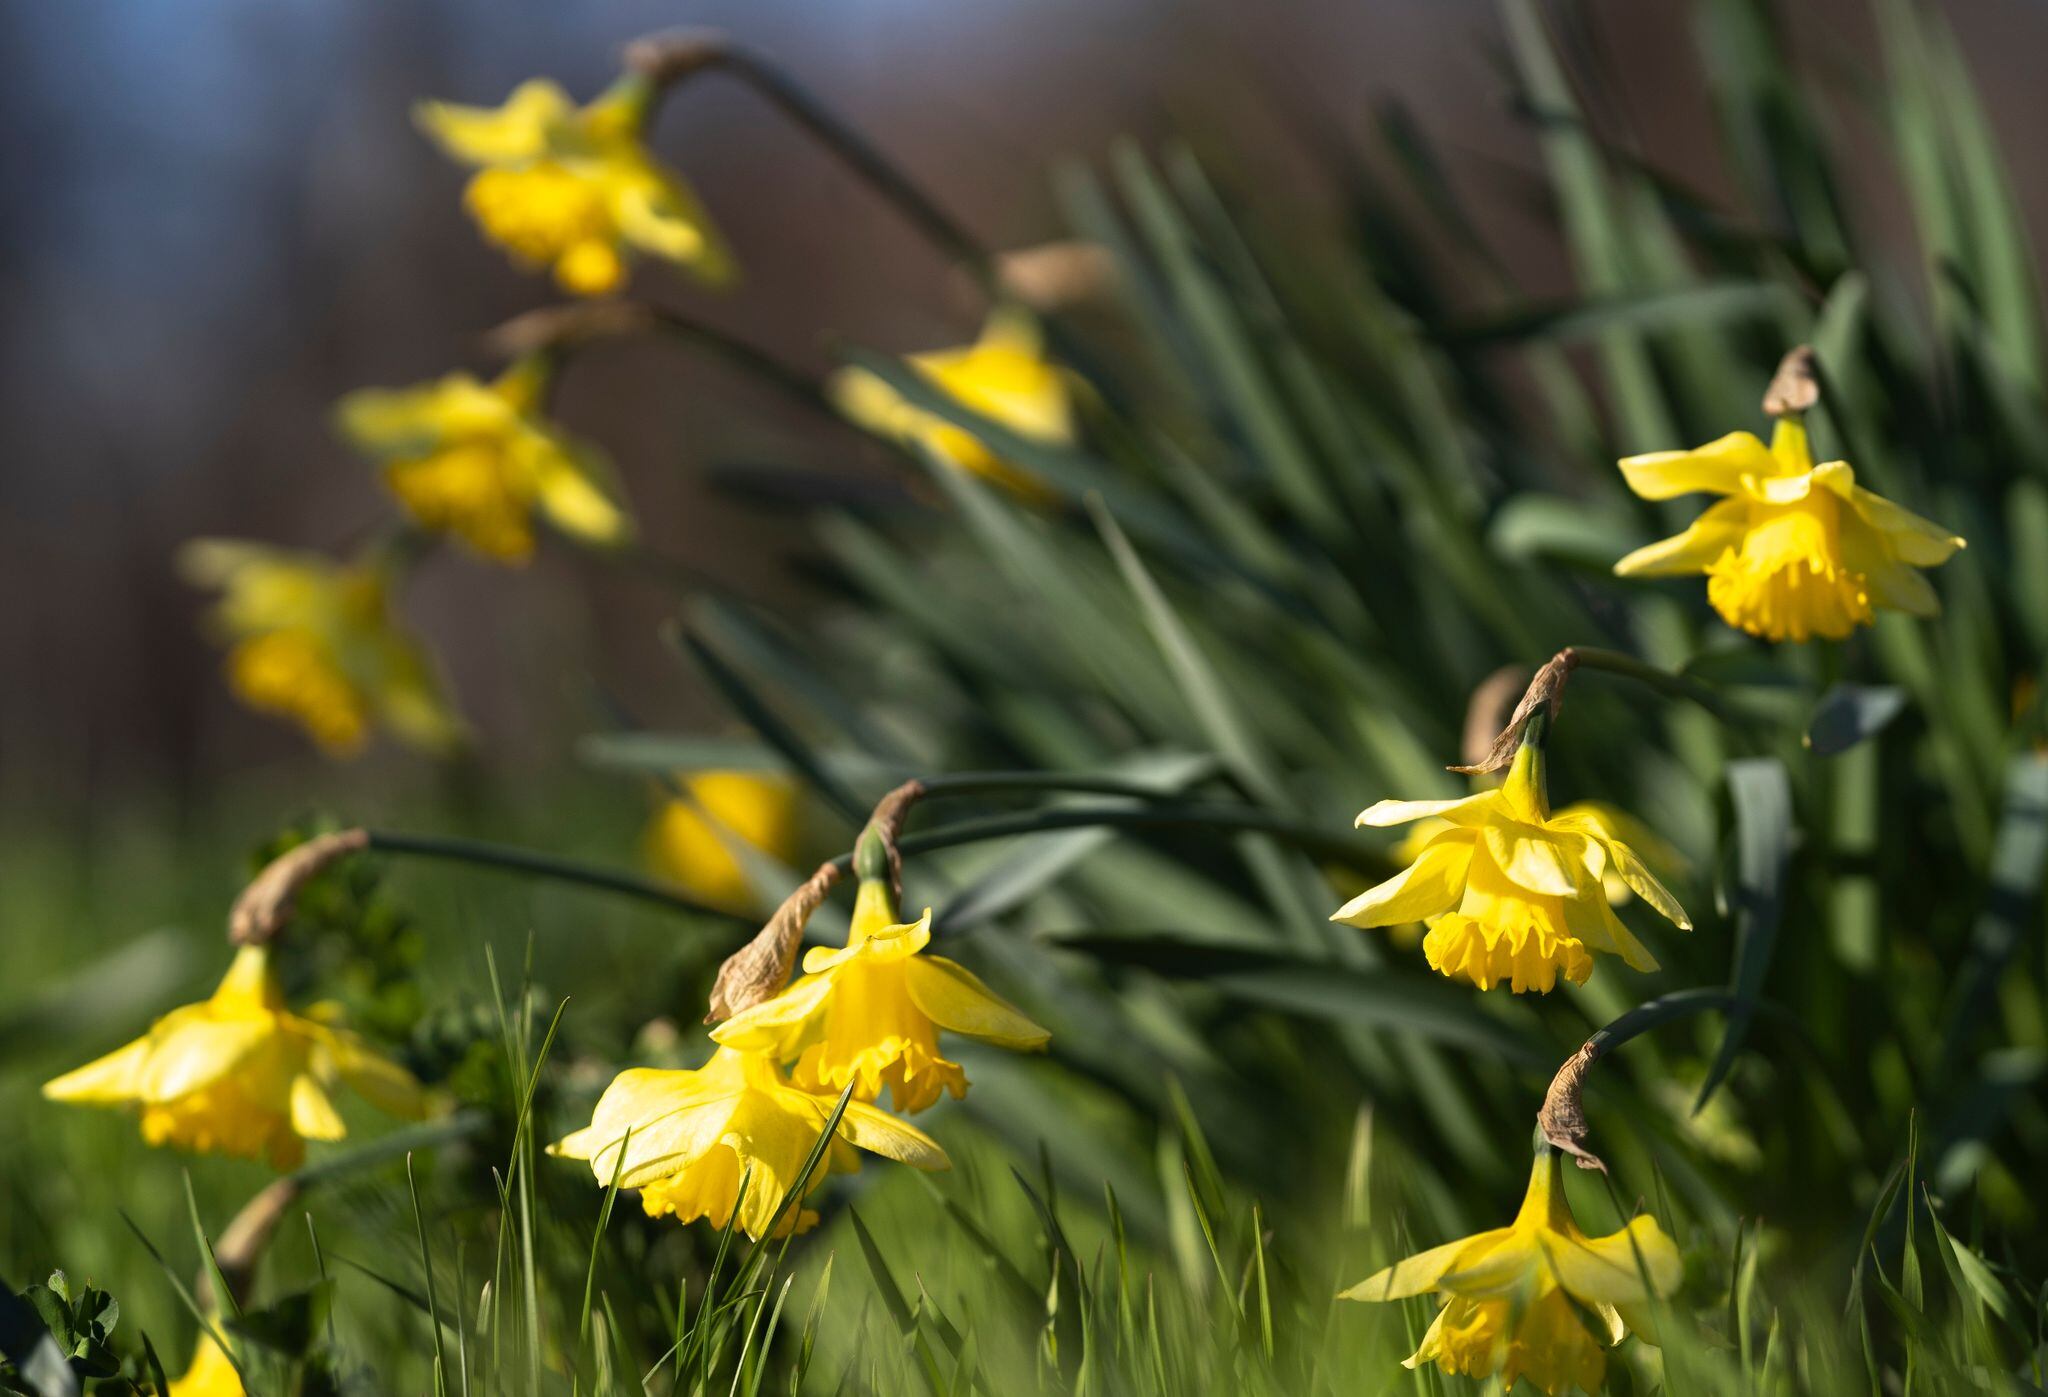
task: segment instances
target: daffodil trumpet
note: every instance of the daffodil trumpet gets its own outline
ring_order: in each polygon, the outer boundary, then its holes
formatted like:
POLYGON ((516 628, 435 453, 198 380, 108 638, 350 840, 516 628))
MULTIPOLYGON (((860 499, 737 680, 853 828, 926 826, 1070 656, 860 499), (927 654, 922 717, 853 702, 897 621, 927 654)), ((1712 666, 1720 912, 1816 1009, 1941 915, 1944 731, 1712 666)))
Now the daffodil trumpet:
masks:
POLYGON ((1676 1292, 1684 1270, 1676 1247, 1651 1216, 1637 1216, 1618 1232, 1597 1239, 1581 1231, 1562 1186, 1561 1153, 1539 1142, 1522 1204, 1511 1224, 1429 1249, 1389 1266, 1342 1292, 1343 1299, 1381 1303, 1430 1293, 1442 1296, 1442 1305, 1405 1367, 1434 1363, 1445 1373, 1482 1379, 1497 1376, 1509 1392, 1524 1379, 1552 1397, 1572 1391, 1598 1393, 1606 1376, 1606 1351, 1632 1331, 1647 1344, 1658 1342, 1655 1302, 1676 1292))
POLYGON ((1367 928, 1425 922, 1424 954, 1438 973, 1488 989, 1504 983, 1515 992, 1551 990, 1560 974, 1577 984, 1590 977, 1595 953, 1614 954, 1637 971, 1655 970, 1658 961, 1613 912, 1605 885, 1609 875, 1683 931, 1692 926, 1683 909, 1630 846, 1615 836, 1612 821, 1595 811, 1550 809, 1543 771, 1543 749, 1550 704, 1540 703, 1522 719, 1507 778, 1499 788, 1454 800, 1381 801, 1357 816, 1360 826, 1384 827, 1435 818, 1444 824, 1401 872, 1358 895, 1332 915, 1332 919, 1367 928))

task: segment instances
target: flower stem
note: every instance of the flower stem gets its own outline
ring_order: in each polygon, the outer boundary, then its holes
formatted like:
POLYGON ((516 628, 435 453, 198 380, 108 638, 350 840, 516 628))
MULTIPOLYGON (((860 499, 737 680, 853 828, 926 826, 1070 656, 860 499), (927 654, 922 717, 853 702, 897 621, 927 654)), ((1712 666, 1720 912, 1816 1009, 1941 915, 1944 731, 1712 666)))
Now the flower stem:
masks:
POLYGON ((626 64, 656 87, 657 97, 666 95, 685 79, 705 70, 722 70, 737 78, 819 143, 910 222, 943 253, 960 264, 991 295, 999 284, 994 262, 982 245, 858 130, 814 97, 803 85, 755 53, 716 31, 686 31, 676 34, 648 36, 627 47, 626 64))
POLYGON ((1697 704, 1725 722, 1736 722, 1736 717, 1724 704, 1711 687, 1698 680, 1662 669, 1624 653, 1595 647, 1569 647, 1578 667, 1600 670, 1635 680, 1668 696, 1681 698, 1697 704))
POLYGON ((753 918, 699 903, 665 885, 630 874, 507 846, 460 838, 415 835, 369 830, 367 848, 374 852, 449 860, 611 891, 688 913, 747 923, 753 918))

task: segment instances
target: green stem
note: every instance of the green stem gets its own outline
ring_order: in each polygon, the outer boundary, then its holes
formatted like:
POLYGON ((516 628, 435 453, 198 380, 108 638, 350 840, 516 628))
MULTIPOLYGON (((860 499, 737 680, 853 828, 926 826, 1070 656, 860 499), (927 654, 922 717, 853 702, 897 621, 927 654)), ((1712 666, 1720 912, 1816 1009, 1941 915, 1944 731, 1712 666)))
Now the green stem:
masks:
POLYGON ((1149 802, 1176 798, 1179 792, 1120 778, 1054 772, 977 771, 952 773, 926 778, 924 784, 926 797, 959 796, 1049 791, 1124 797, 1149 802))
POLYGON ((1571 650, 1578 667, 1599 670, 1635 680, 1665 695, 1692 701, 1727 723, 1739 721, 1711 688, 1699 680, 1667 671, 1621 652, 1594 647, 1573 646, 1571 650))
POLYGON ((374 852, 442 859, 582 885, 626 895, 684 912, 748 924, 753 918, 699 903, 665 885, 629 874, 516 848, 467 839, 403 834, 372 830, 367 848, 374 852))
POLYGON ((932 199, 861 132, 810 94, 800 83, 752 51, 714 32, 685 36, 665 55, 654 51, 648 71, 662 97, 688 77, 705 70, 722 70, 744 83, 815 140, 901 214, 944 254, 959 263, 992 296, 999 283, 993 260, 980 242, 932 199))

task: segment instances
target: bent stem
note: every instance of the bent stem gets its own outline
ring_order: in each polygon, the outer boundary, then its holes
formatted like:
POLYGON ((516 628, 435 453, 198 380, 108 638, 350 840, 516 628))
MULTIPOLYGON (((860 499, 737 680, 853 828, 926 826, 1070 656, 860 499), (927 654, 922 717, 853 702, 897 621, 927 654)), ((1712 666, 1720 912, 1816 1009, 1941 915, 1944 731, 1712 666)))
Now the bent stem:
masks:
POLYGON ((1631 1009, 1592 1034, 1558 1070, 1548 1088, 1536 1121, 1539 1137, 1555 1148, 1572 1156, 1580 1168, 1606 1172, 1606 1165, 1583 1144, 1589 1132, 1582 1101, 1585 1079, 1593 1065, 1608 1052, 1656 1026, 1700 1012, 1729 1009, 1738 998, 1727 990, 1699 988, 1664 995, 1631 1009))
POLYGON ((782 70, 718 31, 686 31, 645 37, 627 46, 625 65, 651 83, 657 101, 699 72, 721 70, 738 79, 821 145, 911 223, 944 254, 960 264, 988 294, 995 294, 999 278, 992 258, 976 238, 948 214, 874 144, 782 70))

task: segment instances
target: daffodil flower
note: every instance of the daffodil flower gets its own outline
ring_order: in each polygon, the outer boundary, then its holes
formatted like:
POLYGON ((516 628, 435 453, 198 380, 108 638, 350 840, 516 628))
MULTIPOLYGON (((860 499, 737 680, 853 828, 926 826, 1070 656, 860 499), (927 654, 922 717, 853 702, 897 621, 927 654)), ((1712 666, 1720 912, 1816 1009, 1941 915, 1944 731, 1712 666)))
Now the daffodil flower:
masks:
MULTIPOLYGON (((1077 437, 1072 393, 1067 375, 1045 356, 1040 330, 1026 312, 1006 308, 993 313, 976 342, 967 347, 907 356, 909 367, 967 408, 1031 440, 1059 446, 1071 445, 1077 437)), ((974 434, 906 401, 898 391, 866 369, 847 367, 834 375, 828 389, 847 419, 880 436, 922 446, 950 465, 983 477, 1029 500, 1044 501, 1052 492, 1035 474, 1001 458, 974 434)))
POLYGON ((1856 484, 1853 469, 1844 461, 1814 465, 1804 425, 1791 416, 1780 418, 1768 450, 1754 434, 1737 431, 1696 450, 1638 455, 1619 462, 1630 490, 1647 499, 1662 500, 1693 493, 1723 495, 1683 533, 1631 552, 1613 568, 1619 576, 1707 575, 1709 602, 1729 625, 1771 641, 1844 638, 1860 625, 1871 625, 1876 607, 1927 617, 1939 612, 1938 598, 1918 569, 1940 565, 1964 545, 1964 539, 1856 484))
POLYGON ((933 1105, 945 1091, 963 1098, 968 1084, 962 1066, 938 1055, 938 1033, 941 1028, 1022 1050, 1042 1049, 1051 1035, 996 995, 967 969, 946 958, 922 954, 930 939, 930 910, 914 923, 900 923, 888 884, 865 879, 860 886, 845 948, 814 947, 805 953, 804 975, 778 995, 730 1018, 711 1032, 717 1043, 795 1061, 793 1081, 811 1090, 836 1092, 852 1082, 857 1100, 875 1101, 886 1086, 894 1110, 912 1114, 933 1105))
POLYGON ((187 545, 180 555, 181 568, 192 582, 223 591, 213 619, 230 644, 225 665, 231 690, 250 708, 292 718, 330 755, 349 755, 361 749, 378 724, 421 749, 444 752, 461 740, 462 726, 449 708, 418 645, 396 627, 390 615, 385 569, 374 562, 340 563, 318 556, 223 540, 198 540, 187 545))
POLYGON ((665 801, 650 822, 644 838, 647 861, 655 870, 707 904, 730 909, 747 908, 754 899, 754 888, 735 846, 746 845, 783 864, 796 855, 797 791, 787 777, 775 772, 701 771, 682 778, 686 795, 665 801))
MULTIPOLYGON (((721 1046, 699 1070, 629 1069, 614 1079, 597 1103, 591 1124, 548 1147, 550 1155, 588 1161, 598 1185, 638 1189, 648 1216, 671 1213, 684 1222, 703 1217, 722 1229, 738 1214, 738 1225, 752 1238, 767 1235, 782 1200, 792 1190, 838 1099, 793 1087, 773 1058, 721 1046)), ((850 1099, 829 1146, 805 1188, 814 1191, 830 1172, 855 1172, 860 1165, 855 1146, 920 1169, 941 1170, 951 1166, 942 1148, 922 1132, 869 1104, 850 1099)), ((798 1206, 785 1213, 775 1232, 803 1231, 817 1223, 817 1212, 798 1206)))
MULTIPOLYGON (((1582 822, 1610 841, 1618 841, 1639 853, 1650 867, 1667 871, 1683 866, 1683 856, 1644 823, 1609 802, 1579 800, 1557 810, 1553 819, 1582 822)), ((1436 837, 1454 828, 1450 822, 1437 816, 1417 820, 1393 849, 1394 861, 1408 865, 1419 859, 1436 837)), ((1603 860, 1602 886, 1609 905, 1616 908, 1627 905, 1635 896, 1613 862, 1603 860)), ((1422 937, 1419 929, 1411 940, 1400 943, 1411 946, 1422 937)))
POLYGON ((416 122, 452 159, 479 168, 465 191, 465 204, 487 237, 528 267, 549 267, 563 289, 578 295, 601 295, 617 289, 625 279, 629 252, 645 253, 685 267, 709 284, 724 284, 734 275, 730 257, 697 198, 682 178, 653 159, 642 141, 652 94, 645 81, 628 76, 587 106, 577 107, 558 85, 543 79, 523 83, 499 108, 476 108, 429 101, 416 108, 416 122))
POLYGON ((594 448, 565 436, 540 413, 548 369, 539 358, 528 358, 488 384, 461 372, 428 384, 397 390, 362 390, 343 398, 336 413, 340 429, 355 447, 382 463, 385 481, 412 518, 423 528, 453 533, 483 557, 510 564, 525 563, 534 550, 534 515, 538 512, 566 535, 597 546, 617 544, 631 535, 631 523, 617 499, 606 463, 594 448))
POLYGON ((211 1336, 202 1332, 193 1360, 183 1375, 171 1381, 168 1397, 245 1397, 245 1389, 232 1362, 211 1336))
POLYGON ((1599 813, 1583 809, 1550 812, 1540 774, 1540 742, 1523 743, 1502 787, 1457 800, 1382 801, 1359 814, 1358 825, 1384 827, 1435 817, 1445 826, 1422 846, 1404 871, 1357 896, 1331 917, 1358 927, 1396 926, 1420 920, 1430 927, 1422 943, 1429 964, 1447 977, 1467 979, 1483 990, 1505 981, 1515 992, 1551 990, 1559 972, 1577 984, 1590 977, 1593 952, 1615 953, 1635 970, 1656 970, 1656 959, 1613 913, 1604 881, 1611 874, 1680 929, 1691 929, 1685 911, 1599 813))
POLYGON ((288 1011, 265 946, 241 947, 223 981, 208 1000, 166 1013, 141 1039, 43 1086, 49 1100, 139 1108, 142 1134, 147 1143, 267 1161, 279 1171, 294 1168, 303 1161, 305 1140, 341 1140, 347 1131, 330 1095, 343 1084, 385 1113, 413 1119, 425 1114, 428 1097, 409 1072, 373 1051, 351 1032, 288 1011))
POLYGON ((1649 1301, 1675 1292, 1683 1276, 1677 1249, 1649 1215, 1636 1217, 1619 1233, 1589 1239, 1576 1224, 1561 1184, 1561 1155, 1545 1146, 1538 1151, 1523 1204, 1511 1225, 1436 1247, 1388 1267, 1342 1293, 1344 1299, 1382 1302, 1435 1292, 1446 1299, 1406 1367, 1434 1362, 1446 1373, 1482 1379, 1497 1374, 1508 1391, 1524 1378, 1553 1397, 1575 1388, 1597 1393, 1605 1377, 1605 1350, 1632 1330, 1646 1342, 1657 1342, 1649 1301), (1601 1333, 1587 1328, 1581 1309, 1599 1320, 1601 1333))

